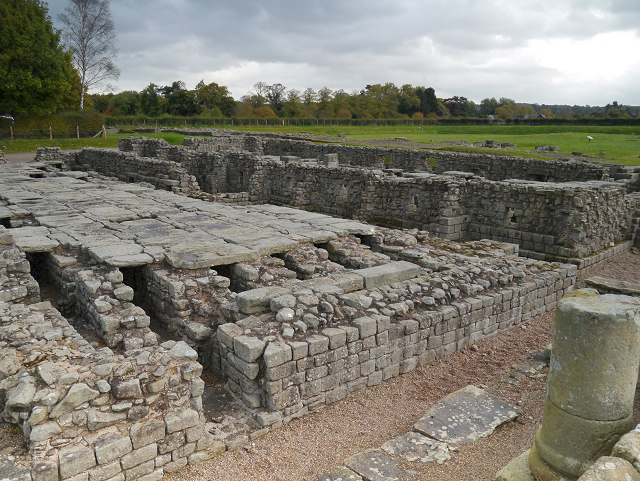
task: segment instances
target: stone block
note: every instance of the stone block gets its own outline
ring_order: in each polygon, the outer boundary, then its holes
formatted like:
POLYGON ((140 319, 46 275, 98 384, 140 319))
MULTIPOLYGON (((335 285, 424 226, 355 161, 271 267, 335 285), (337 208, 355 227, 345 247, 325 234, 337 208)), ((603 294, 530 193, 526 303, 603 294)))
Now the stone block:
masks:
POLYGON ((158 420, 154 420, 146 422, 133 424, 130 430, 130 435, 134 449, 138 449, 142 447, 162 440, 165 436, 166 427, 165 422, 158 420))
POLYGON ((246 314, 252 314, 267 311, 270 309, 270 303, 271 299, 281 296, 287 293, 286 289, 278 287, 264 287, 239 293, 236 297, 236 302, 240 311, 246 314))
POLYGON ((395 261, 388 264, 358 270, 358 272, 364 279, 365 288, 370 289, 372 288, 404 281, 416 277, 420 274, 420 267, 409 262, 403 261, 395 261))
POLYGON ((234 352, 237 356, 248 363, 252 363, 261 357, 264 351, 266 343, 260 339, 255 337, 243 336, 238 336, 233 339, 234 352))
POLYGON ((153 443, 132 451, 127 454, 122 456, 121 463, 123 469, 129 469, 154 459, 158 453, 158 449, 157 444, 153 443))
MULTIPOLYGON (((88 471, 89 481, 106 481, 111 479, 118 475, 122 470, 119 460, 105 465, 96 466, 88 471)), ((57 472, 56 474, 56 480, 57 478, 57 472)))
POLYGON ((274 367, 292 360, 292 349, 290 345, 282 342, 270 342, 264 351, 264 360, 267 367, 274 367))
POLYGON ((97 462, 101 465, 110 463, 119 458, 132 451, 132 446, 130 438, 116 433, 108 433, 98 438, 95 442, 95 451, 97 462))
POLYGON ((227 323, 219 326, 217 330, 217 337, 219 341, 230 349, 234 349, 233 340, 234 338, 243 334, 243 329, 235 323, 227 323))
POLYGON ((96 458, 93 450, 83 445, 73 445, 62 448, 59 452, 58 457, 59 473, 61 479, 66 479, 76 475, 96 466, 96 458))
POLYGON ((329 348, 333 350, 343 346, 346 344, 346 331, 336 328, 327 328, 322 330, 322 334, 329 339, 329 348))
POLYGON ((183 430, 194 426, 200 422, 198 413, 196 411, 189 409, 182 410, 179 410, 168 413, 165 416, 166 431, 168 434, 183 430))
POLYGON ((49 460, 44 460, 42 461, 36 461, 33 466, 31 470, 31 477, 32 481, 58 481, 58 466, 56 462, 49 460))
POLYGON ((124 413, 113 413, 107 412, 89 411, 87 414, 87 428, 91 431, 102 429, 102 428, 113 425, 125 419, 128 416, 124 413))

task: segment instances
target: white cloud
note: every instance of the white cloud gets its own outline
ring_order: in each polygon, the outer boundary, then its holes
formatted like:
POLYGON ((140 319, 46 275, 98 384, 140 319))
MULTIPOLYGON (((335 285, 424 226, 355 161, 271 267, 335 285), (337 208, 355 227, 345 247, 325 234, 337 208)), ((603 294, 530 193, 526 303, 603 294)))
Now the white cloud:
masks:
MULTIPOLYGON (((303 88, 362 89, 366 84, 390 82, 434 87, 439 97, 462 95, 478 102, 485 97, 507 97, 524 102, 604 105, 616 99, 627 104, 640 105, 640 90, 636 80, 640 65, 638 30, 640 23, 640 3, 636 0, 518 0, 384 0, 350 1, 272 0, 263 3, 250 0, 135 0, 111 0, 111 8, 118 33, 120 54, 117 64, 123 73, 117 86, 123 90, 140 90, 152 82, 163 86, 182 79, 191 88, 201 79, 227 86, 236 99, 245 94, 255 82, 280 83, 289 88, 303 88)), ((49 5, 53 20, 65 8, 67 0, 52 0, 49 5)))

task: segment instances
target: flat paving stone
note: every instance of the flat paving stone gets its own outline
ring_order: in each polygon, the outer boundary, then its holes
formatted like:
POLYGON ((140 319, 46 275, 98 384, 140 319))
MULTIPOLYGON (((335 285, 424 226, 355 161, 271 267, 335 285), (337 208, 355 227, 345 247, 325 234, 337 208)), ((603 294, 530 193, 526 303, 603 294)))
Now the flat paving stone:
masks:
POLYGON ((514 419, 518 416, 515 408, 507 403, 474 386, 470 385, 466 387, 448 395, 435 404, 414 426, 415 431, 437 440, 451 444, 464 444, 473 442, 480 438, 490 435, 497 426, 514 419))
POLYGON ((353 471, 345 467, 339 467, 335 468, 327 474, 319 478, 318 481, 363 481, 362 477, 353 471))
POLYGON ((382 445, 382 449, 387 453, 401 456, 409 461, 415 461, 423 463, 434 463, 441 464, 451 458, 448 445, 444 443, 415 432, 410 432, 387 442, 382 445))
POLYGON ((345 466, 360 475, 365 481, 398 481, 403 472, 398 466, 396 460, 392 457, 382 452, 369 452, 367 453, 360 453, 352 456, 345 459, 345 466))

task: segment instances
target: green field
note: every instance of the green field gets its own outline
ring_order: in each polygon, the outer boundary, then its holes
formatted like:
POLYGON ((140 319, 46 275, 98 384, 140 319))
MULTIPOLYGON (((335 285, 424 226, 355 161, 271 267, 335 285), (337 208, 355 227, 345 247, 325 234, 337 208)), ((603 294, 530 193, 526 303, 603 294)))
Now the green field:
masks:
MULTIPOLYGON (((471 143, 489 139, 516 144, 517 151, 533 151, 536 145, 551 145, 560 147, 560 153, 568 154, 578 152, 595 157, 601 157, 600 153, 605 152, 603 157, 628 165, 640 165, 640 129, 635 127, 626 127, 546 126, 441 126, 423 126, 423 130, 419 130, 418 126, 329 126, 281 127, 269 126, 235 127, 234 130, 247 130, 261 132, 287 132, 298 133, 303 132, 338 137, 338 134, 346 134, 350 139, 345 142, 355 144, 359 140, 380 139, 398 137, 404 137, 412 141, 424 143, 426 148, 434 147, 432 141, 463 139, 471 143), (593 137, 592 142, 586 137, 593 137)), ((130 134, 108 135, 106 139, 38 139, 0 140, 0 149, 8 153, 31 151, 43 146, 58 146, 64 149, 76 149, 88 146, 99 147, 117 147, 118 138, 132 135, 130 134)), ((181 144, 183 135, 172 133, 143 134, 148 137, 163 138, 173 145, 181 144)), ((532 154, 522 154, 528 157, 532 154)), ((464 148, 456 150, 470 150, 464 148)))

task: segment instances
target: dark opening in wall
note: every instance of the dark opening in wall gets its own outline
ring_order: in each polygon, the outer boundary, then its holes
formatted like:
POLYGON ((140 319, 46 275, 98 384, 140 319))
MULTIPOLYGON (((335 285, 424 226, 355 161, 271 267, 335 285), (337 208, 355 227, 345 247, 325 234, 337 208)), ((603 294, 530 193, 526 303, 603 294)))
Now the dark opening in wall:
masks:
POLYGON ((230 280, 230 284, 229 288, 232 292, 239 293, 248 290, 247 286, 245 284, 246 281, 236 275, 235 270, 236 264, 230 264, 228 265, 218 265, 214 268, 218 275, 228 278, 230 280))
POLYGON ((150 318, 150 329, 161 337, 161 342, 169 340, 180 340, 157 316, 153 305, 148 296, 148 283, 144 272, 145 266, 135 266, 131 267, 120 267, 123 277, 123 283, 133 289, 134 293, 133 304, 143 309, 150 318))
POLYGON ((5 218, 0 218, 0 225, 4 226, 6 228, 12 228, 9 216, 5 218))
POLYGON ((53 281, 48 270, 46 262, 48 253, 44 252, 38 253, 26 253, 26 258, 30 265, 30 274, 38 283, 40 287, 40 295, 42 301, 50 301, 53 306, 57 306, 58 300, 62 299, 62 294, 53 281))

